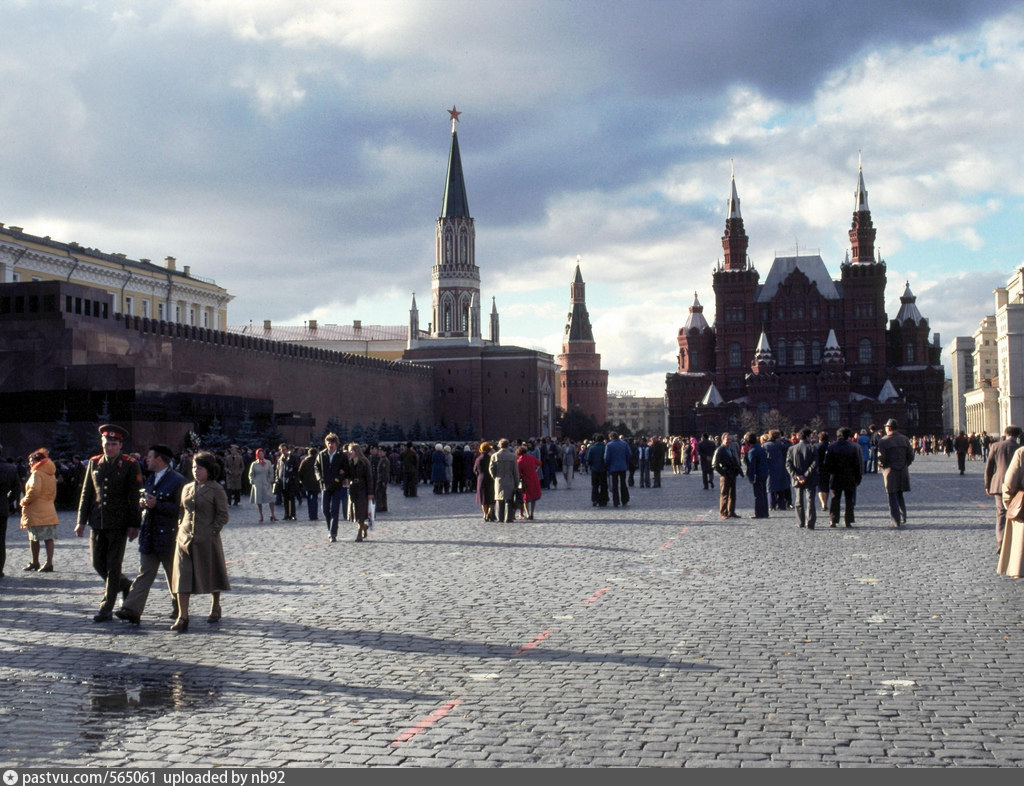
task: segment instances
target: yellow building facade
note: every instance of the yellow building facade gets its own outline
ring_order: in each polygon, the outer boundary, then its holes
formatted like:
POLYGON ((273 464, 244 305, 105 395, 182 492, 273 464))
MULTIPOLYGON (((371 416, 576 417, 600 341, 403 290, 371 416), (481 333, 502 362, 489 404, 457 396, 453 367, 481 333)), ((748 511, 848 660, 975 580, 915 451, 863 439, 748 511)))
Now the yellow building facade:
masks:
POLYGON ((22 227, 0 225, 0 282, 61 281, 101 288, 111 295, 114 313, 153 319, 224 331, 228 323, 227 305, 233 297, 213 280, 192 275, 190 265, 179 268, 174 257, 166 257, 162 266, 145 259, 133 260, 122 254, 107 253, 72 242, 68 243, 26 233, 22 227))

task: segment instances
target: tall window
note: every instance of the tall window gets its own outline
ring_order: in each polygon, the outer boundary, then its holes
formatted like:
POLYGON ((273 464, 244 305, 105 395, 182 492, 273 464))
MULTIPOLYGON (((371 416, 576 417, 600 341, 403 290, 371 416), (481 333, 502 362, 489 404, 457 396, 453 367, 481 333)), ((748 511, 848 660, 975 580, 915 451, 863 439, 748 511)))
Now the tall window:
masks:
POLYGON ((787 396, 789 401, 796 401, 796 387, 792 385, 788 387, 787 396))
POLYGON ((148 300, 141 301, 142 315, 143 318, 150 318, 150 301, 148 300))
POLYGON ((872 424, 873 420, 872 413, 868 412, 862 412, 860 418, 860 428, 866 429, 872 424))
POLYGON ((124 299, 124 311, 125 315, 132 316, 134 315, 134 298, 131 296, 126 296, 124 299))
POLYGON ((811 346, 811 357, 810 361, 812 365, 818 365, 821 361, 821 345, 819 341, 812 341, 811 346))
POLYGON ((158 318, 161 322, 166 320, 165 304, 162 302, 158 302, 158 318))
POLYGON ((905 364, 913 364, 915 361, 915 357, 914 344, 909 342, 905 346, 905 364))
POLYGON ((741 345, 737 342, 733 342, 730 346, 729 351, 729 363, 730 367, 737 368, 742 365, 741 345))
POLYGON ((808 397, 807 385, 801 385, 799 388, 799 401, 807 401, 808 397))
POLYGON ((864 337, 859 343, 859 362, 862 364, 868 364, 872 362, 872 346, 870 340, 864 337))
POLYGON ((827 416, 829 427, 835 428, 839 426, 840 414, 840 409, 838 401, 833 400, 828 402, 827 416))
POLYGON ((798 340, 794 342, 792 349, 792 361, 793 365, 804 365, 805 361, 805 344, 801 341, 798 340))
POLYGON ((779 339, 777 343, 776 352, 776 360, 778 365, 785 365, 787 362, 787 347, 785 339, 779 339))

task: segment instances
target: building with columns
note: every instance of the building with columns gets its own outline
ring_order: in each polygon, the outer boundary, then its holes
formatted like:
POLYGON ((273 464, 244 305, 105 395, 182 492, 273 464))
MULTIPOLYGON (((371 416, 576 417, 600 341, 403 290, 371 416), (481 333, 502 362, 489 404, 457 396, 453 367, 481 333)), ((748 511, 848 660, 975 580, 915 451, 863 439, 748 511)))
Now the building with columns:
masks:
POLYGON ((732 181, 722 244, 724 255, 712 275, 716 321, 709 325, 697 296, 678 335, 678 370, 665 378, 671 434, 739 430, 745 414, 765 415, 774 409, 797 425, 816 424, 832 429, 842 425, 860 429, 896 417, 905 433, 930 434, 942 431, 942 393, 944 381, 938 337, 930 341, 928 320, 920 314, 909 284, 905 286, 896 318, 889 320, 885 312, 886 264, 875 252, 876 230, 873 226, 863 174, 859 171, 849 238, 851 247, 836 279, 832 278, 819 254, 775 257, 764 280, 748 256, 748 237, 745 231, 735 177, 732 181))
POLYGON ((570 289, 571 304, 563 337, 562 352, 557 359, 560 369, 560 405, 564 413, 577 412, 590 418, 599 426, 607 421, 608 390, 608 371, 601 368, 601 356, 596 351, 596 344, 586 304, 585 285, 578 259, 570 289))
POLYGON ((999 287, 994 292, 995 313, 983 317, 973 337, 957 337, 951 348, 954 370, 952 397, 955 401, 954 410, 962 409, 964 413, 963 429, 969 433, 985 431, 991 435, 1000 435, 1007 425, 1024 425, 1024 267, 1020 267, 1010 276, 1005 287, 999 287), (968 379, 958 378, 956 371, 961 366, 968 366, 972 371, 968 379), (969 363, 963 356, 970 352, 969 363))
POLYGON ((434 423, 456 438, 527 438, 553 435, 555 425, 556 367, 552 355, 527 348, 500 345, 498 312, 495 297, 491 298, 488 339, 483 337, 481 327, 481 278, 475 252, 475 222, 470 213, 457 133, 458 112, 454 107, 449 112, 451 119, 451 139, 441 212, 435 227, 435 263, 431 272, 431 312, 426 331, 421 328, 419 307, 413 294, 409 315, 405 361, 431 366, 434 376, 434 423))
POLYGON ((0 225, 0 283, 59 281, 102 289, 110 296, 109 305, 114 313, 223 331, 227 325, 227 305, 234 297, 210 279, 193 275, 188 264, 179 269, 175 257, 166 257, 162 267, 147 259, 133 260, 120 253, 107 253, 72 242, 61 242, 29 234, 21 227, 0 225))

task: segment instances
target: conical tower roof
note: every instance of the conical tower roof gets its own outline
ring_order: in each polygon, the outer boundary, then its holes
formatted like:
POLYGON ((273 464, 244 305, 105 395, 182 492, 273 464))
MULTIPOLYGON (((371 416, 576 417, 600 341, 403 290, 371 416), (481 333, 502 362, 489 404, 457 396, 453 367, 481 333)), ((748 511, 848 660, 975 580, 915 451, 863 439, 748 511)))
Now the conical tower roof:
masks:
POLYGON ((470 215, 456 128, 460 113, 454 107, 448 112, 452 117, 452 135, 441 217, 462 217, 469 218, 470 215))

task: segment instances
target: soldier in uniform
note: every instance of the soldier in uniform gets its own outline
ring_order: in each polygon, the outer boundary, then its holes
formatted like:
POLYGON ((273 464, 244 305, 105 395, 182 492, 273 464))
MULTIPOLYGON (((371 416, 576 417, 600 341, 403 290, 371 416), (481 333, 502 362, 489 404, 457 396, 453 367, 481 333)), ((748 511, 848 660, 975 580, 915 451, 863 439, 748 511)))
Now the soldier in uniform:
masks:
POLYGON ((125 548, 128 540, 134 541, 139 532, 140 514, 139 506, 142 475, 140 466, 131 456, 121 454, 127 431, 117 425, 106 424, 99 427, 103 453, 89 458, 79 504, 75 534, 82 538, 87 524, 91 527, 90 546, 93 567, 105 582, 105 593, 99 609, 93 618, 94 623, 112 620, 112 612, 118 591, 126 598, 132 583, 121 571, 125 548))

